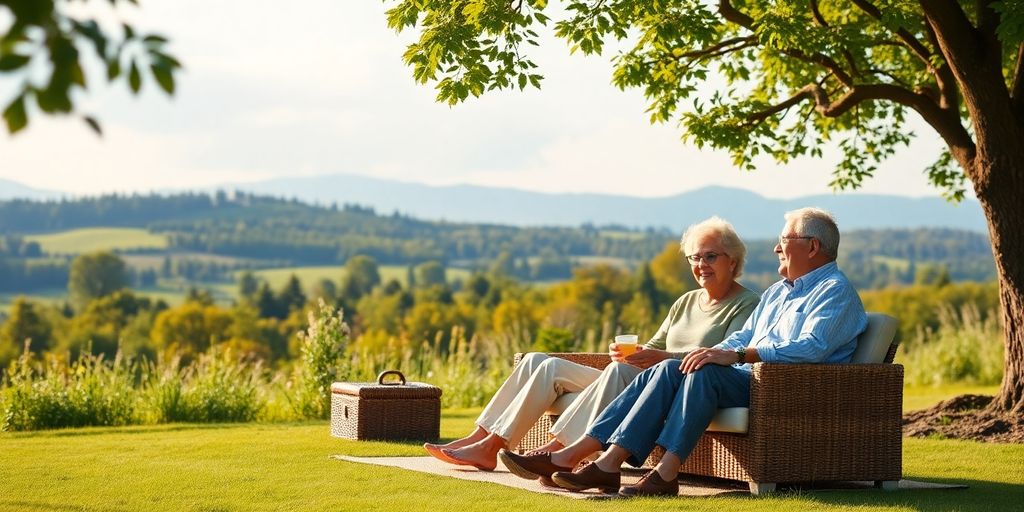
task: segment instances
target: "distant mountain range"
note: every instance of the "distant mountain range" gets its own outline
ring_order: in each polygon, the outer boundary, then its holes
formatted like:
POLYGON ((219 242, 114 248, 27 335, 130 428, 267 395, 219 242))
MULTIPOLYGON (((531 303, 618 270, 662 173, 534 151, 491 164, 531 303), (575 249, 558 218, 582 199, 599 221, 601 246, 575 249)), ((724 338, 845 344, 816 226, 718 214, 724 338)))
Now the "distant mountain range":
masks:
POLYGON ((988 232, 979 202, 970 198, 955 206, 939 198, 912 198, 899 196, 854 194, 820 195, 789 199, 770 199, 745 190, 722 187, 709 187, 662 198, 643 198, 596 194, 554 194, 468 185, 432 186, 349 175, 271 179, 263 182, 223 185, 225 190, 239 190, 321 203, 352 203, 374 207, 378 213, 401 212, 417 218, 463 222, 481 222, 517 225, 559 225, 578 226, 585 223, 599 225, 614 224, 637 228, 654 227, 680 231, 688 225, 713 215, 718 215, 732 222, 742 236, 769 237, 778 234, 784 212, 804 206, 818 206, 833 212, 843 230, 889 228, 942 227, 988 232))
MULTIPOLYGON (((237 190, 322 204, 357 204, 374 208, 378 213, 387 214, 395 211, 425 220, 503 224, 522 226, 577 226, 587 223, 600 226, 613 224, 635 228, 666 228, 676 233, 695 221, 717 214, 733 223, 743 237, 771 237, 779 232, 783 212, 804 206, 818 206, 834 212, 842 230, 891 228, 944 227, 986 232, 986 224, 979 202, 970 198, 956 206, 938 198, 912 198, 900 196, 856 194, 819 195, 788 199, 770 199, 745 190, 722 187, 708 187, 663 198, 643 198, 597 194, 554 194, 468 185, 434 186, 339 174, 314 177, 283 178, 251 183, 227 183, 215 188, 223 190, 237 190)), ((62 193, 32 189, 12 181, 0 179, 0 199, 19 197, 38 199, 60 198, 62 193)))
POLYGON ((0 178, 0 200, 19 199, 32 199, 37 200, 54 199, 58 199, 66 194, 54 191, 36 189, 11 180, 0 178))

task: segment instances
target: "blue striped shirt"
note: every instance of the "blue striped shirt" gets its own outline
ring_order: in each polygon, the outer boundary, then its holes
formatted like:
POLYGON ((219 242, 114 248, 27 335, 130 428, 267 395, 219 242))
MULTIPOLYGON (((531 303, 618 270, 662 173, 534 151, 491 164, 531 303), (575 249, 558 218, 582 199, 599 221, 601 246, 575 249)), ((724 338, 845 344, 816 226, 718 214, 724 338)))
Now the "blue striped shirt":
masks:
MULTIPOLYGON (((774 284, 764 292, 758 305, 740 330, 735 332, 713 348, 731 350, 746 347, 755 349, 762 361, 788 363, 847 363, 856 348, 856 337, 867 327, 867 317, 859 296, 834 261, 808 273, 792 282, 784 280, 774 284)), ((740 365, 749 369, 749 365, 740 365)))

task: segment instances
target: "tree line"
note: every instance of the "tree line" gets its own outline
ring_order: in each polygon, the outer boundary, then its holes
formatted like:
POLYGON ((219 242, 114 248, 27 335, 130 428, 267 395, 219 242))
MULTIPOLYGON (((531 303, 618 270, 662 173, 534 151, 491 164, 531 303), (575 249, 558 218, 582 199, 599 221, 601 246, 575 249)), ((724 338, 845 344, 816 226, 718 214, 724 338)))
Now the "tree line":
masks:
MULTIPOLYGON (((508 276, 531 281, 569 279, 580 258, 593 256, 615 258, 632 267, 651 258, 679 235, 662 230, 631 230, 623 226, 525 227, 422 221, 399 214, 383 215, 359 205, 321 206, 242 193, 219 192, 211 194, 187 193, 168 195, 119 195, 51 201, 0 201, 0 291, 17 292, 64 287, 72 259, 45 254, 37 242, 25 241, 25 234, 86 227, 113 226, 137 227, 168 235, 170 248, 145 252, 165 255, 160 269, 130 269, 135 286, 153 286, 158 279, 178 278, 195 283, 232 281, 236 272, 247 268, 342 264, 359 255, 371 257, 380 264, 413 266, 428 261, 477 270, 500 264, 508 276), (245 261, 215 263, 187 255, 223 255, 245 261)), ((909 284, 930 278, 923 274, 944 272, 951 281, 987 281, 995 278, 990 245, 985 234, 949 229, 920 228, 908 229, 861 230, 844 233, 840 263, 858 288, 879 288, 894 284, 909 284)), ((763 288, 775 280, 777 261, 772 250, 775 240, 747 240, 749 257, 747 279, 753 288, 763 288)))
MULTIPOLYGON (((634 269, 599 264, 575 268, 570 279, 545 286, 530 285, 509 274, 507 260, 470 274, 468 278, 448 281, 443 263, 434 260, 410 266, 405 280, 382 278, 378 262, 371 256, 359 255, 338 266, 338 278, 303 284, 295 274, 276 289, 247 270, 238 275, 236 299, 229 305, 218 305, 206 290, 192 289, 182 304, 174 306, 133 292, 126 264, 120 257, 110 252, 88 253, 75 258, 71 266, 66 304, 49 305, 18 297, 12 304, 8 317, 0 326, 0 367, 12 360, 26 347, 32 352, 61 354, 74 360, 86 353, 113 357, 116 352, 155 360, 158 356, 192 358, 220 345, 274 364, 286 364, 298 356, 297 334, 307 322, 306 315, 321 300, 344 311, 353 334, 353 349, 368 354, 399 354, 426 348, 445 353, 455 338, 479 339, 542 350, 603 350, 603 342, 623 331, 652 336, 677 296, 696 286, 675 241, 634 269)), ((912 286, 862 292, 867 309, 890 313, 901 320, 901 338, 910 339, 920 330, 938 329, 941 309, 972 306, 987 317, 999 302, 995 284, 953 283, 940 273, 921 273, 928 278, 912 286)))

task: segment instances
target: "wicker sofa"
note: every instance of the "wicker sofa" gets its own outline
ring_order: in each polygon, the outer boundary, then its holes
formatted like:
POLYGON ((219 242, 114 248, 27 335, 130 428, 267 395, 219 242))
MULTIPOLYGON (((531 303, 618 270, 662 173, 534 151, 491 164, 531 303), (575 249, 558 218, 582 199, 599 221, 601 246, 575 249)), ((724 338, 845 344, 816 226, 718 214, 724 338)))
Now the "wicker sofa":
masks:
MULTIPOLYGON (((902 443, 901 432, 903 367, 892 363, 898 345, 893 340, 896 328, 895 318, 870 312, 868 329, 858 338, 858 347, 851 364, 754 364, 751 386, 751 405, 744 415, 732 415, 746 421, 746 429, 727 428, 717 432, 715 421, 683 464, 682 473, 745 481, 753 494, 772 492, 780 482, 871 481, 884 489, 894 489, 902 475, 902 443)), ((535 448, 548 440, 547 432, 557 417, 552 410, 537 422, 517 448, 521 453, 535 448)), ((553 355, 601 369, 610 362, 607 354, 558 353, 553 355)), ((655 451, 644 466, 653 466, 662 454, 655 451)))

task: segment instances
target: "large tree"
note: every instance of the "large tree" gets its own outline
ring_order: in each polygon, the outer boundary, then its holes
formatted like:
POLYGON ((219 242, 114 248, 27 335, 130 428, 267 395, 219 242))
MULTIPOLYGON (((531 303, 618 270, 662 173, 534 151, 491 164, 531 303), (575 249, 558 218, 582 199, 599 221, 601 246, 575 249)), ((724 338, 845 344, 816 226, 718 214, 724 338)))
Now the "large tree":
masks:
POLYGON ((118 255, 105 251, 101 251, 79 255, 72 261, 69 273, 68 284, 68 291, 72 302, 79 311, 83 311, 90 301, 109 295, 128 286, 128 277, 125 263, 118 255))
MULTIPOLYGON (((880 163, 912 138, 905 120, 913 110, 941 136, 947 147, 924 170, 928 179, 954 201, 962 198, 969 182, 986 215, 997 268, 1005 333, 1005 370, 1003 384, 992 406, 997 411, 1024 412, 1024 222, 1020 221, 1024 188, 1024 3, 1019 0, 845 0, 565 0, 554 33, 585 54, 600 53, 607 42, 615 40, 626 49, 615 55, 613 83, 620 88, 636 87, 644 89, 652 122, 678 121, 689 141, 729 151, 740 168, 753 169, 756 157, 768 154, 783 163, 799 155, 821 156, 826 147, 838 147, 841 155, 831 183, 837 189, 855 188, 874 173, 880 163)), ((547 0, 391 0, 387 23, 396 30, 417 29, 420 35, 403 56, 419 83, 436 82, 438 100, 454 104, 493 89, 539 87, 542 77, 529 57, 529 47, 538 43, 537 27, 549 24, 547 0)))

